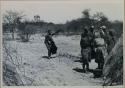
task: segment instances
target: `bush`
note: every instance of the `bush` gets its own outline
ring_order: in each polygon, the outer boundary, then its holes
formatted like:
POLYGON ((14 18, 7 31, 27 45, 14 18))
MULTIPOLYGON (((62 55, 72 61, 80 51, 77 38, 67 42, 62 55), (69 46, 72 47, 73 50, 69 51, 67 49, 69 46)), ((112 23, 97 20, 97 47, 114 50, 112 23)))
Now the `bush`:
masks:
POLYGON ((123 83, 123 36, 121 36, 119 40, 116 44, 115 46, 107 57, 106 56, 103 72, 103 74, 106 79, 104 85, 114 85, 112 84, 122 85, 123 83))

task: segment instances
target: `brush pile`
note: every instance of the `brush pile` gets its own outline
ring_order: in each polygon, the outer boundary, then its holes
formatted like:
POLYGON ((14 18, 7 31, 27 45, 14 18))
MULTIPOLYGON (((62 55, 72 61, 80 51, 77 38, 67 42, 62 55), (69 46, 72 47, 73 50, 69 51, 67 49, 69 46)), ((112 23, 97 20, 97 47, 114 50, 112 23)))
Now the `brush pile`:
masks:
POLYGON ((118 41, 110 53, 106 58, 103 71, 104 78, 105 80, 104 85, 109 85, 107 86, 114 85, 122 85, 123 83, 123 34, 119 39, 118 41))

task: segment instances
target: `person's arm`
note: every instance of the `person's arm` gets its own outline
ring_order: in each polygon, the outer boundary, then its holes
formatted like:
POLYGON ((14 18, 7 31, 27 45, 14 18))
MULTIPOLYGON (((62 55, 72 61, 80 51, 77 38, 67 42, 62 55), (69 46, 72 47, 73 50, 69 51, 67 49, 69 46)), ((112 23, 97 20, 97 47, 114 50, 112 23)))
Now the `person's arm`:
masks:
POLYGON ((80 41, 80 46, 82 49, 82 38, 80 41))
POLYGON ((115 46, 116 40, 115 42, 115 37, 112 38, 114 44, 115 46))
POLYGON ((105 34, 103 30, 101 28, 100 34, 102 39, 103 37, 104 39, 105 34))
POLYGON ((82 49, 82 42, 83 32, 81 35, 80 46, 82 49))
POLYGON ((57 33, 53 33, 51 34, 52 36, 56 34, 57 33))
POLYGON ((57 32, 51 34, 52 36, 55 35, 61 31, 59 30, 55 31, 57 32))

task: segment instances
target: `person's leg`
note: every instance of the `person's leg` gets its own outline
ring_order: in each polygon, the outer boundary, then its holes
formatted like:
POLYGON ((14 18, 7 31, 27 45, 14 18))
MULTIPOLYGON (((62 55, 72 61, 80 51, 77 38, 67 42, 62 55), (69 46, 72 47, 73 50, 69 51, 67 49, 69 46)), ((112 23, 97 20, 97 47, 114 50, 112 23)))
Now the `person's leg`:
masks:
POLYGON ((86 69, 88 72, 89 68, 89 63, 91 60, 91 49, 89 47, 87 52, 86 59, 86 69))
POLYGON ((88 54, 88 58, 87 56, 88 60, 88 62, 91 62, 92 58, 91 52, 92 54, 91 49, 88 54))
POLYGON ((99 69, 101 69, 101 63, 99 63, 99 69))
POLYGON ((101 50, 101 54, 100 59, 101 57, 100 64, 100 69, 103 69, 104 61, 104 56, 102 51, 101 50))
POLYGON ((83 70, 85 70, 85 64, 84 63, 82 64, 83 70))
POLYGON ((85 72, 85 63, 83 55, 81 59, 82 59, 82 64, 83 72, 85 72))
POLYGON ((108 48, 110 48, 108 44, 107 49, 107 53, 109 54, 110 53, 110 49, 108 48))
POLYGON ((103 69, 103 64, 101 62, 100 69, 103 69))
POLYGON ((48 50, 48 58, 52 57, 51 56, 51 50, 48 50))
POLYGON ((101 64, 101 69, 103 69, 104 63, 103 61, 101 64))
POLYGON ((100 67, 100 63, 98 61, 97 65, 98 65, 96 69, 99 69, 100 67))
POLYGON ((86 65, 86 69, 88 72, 89 68, 89 63, 87 61, 86 65))
POLYGON ((81 47, 81 57, 80 59, 83 63, 83 49, 81 47))
POLYGON ((83 49, 81 49, 81 55, 83 58, 83 49))
POLYGON ((83 63, 82 66, 83 68, 83 72, 85 72, 85 63, 83 63))
POLYGON ((102 59, 103 55, 102 52, 99 48, 97 51, 98 56, 97 54, 97 56, 98 68, 99 69, 101 69, 101 65, 102 61, 103 57, 102 59))

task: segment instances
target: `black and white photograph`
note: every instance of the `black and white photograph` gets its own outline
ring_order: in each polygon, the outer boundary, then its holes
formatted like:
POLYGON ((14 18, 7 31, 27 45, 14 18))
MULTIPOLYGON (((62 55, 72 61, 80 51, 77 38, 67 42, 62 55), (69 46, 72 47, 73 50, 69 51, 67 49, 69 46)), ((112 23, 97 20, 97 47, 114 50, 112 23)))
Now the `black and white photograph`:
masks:
POLYGON ((82 88, 85 86, 123 86, 124 73, 123 66, 123 40, 124 32, 123 34, 124 14, 124 0, 46 0, 48 1, 42 0, 30 0, 11 0, 5 1, 0 1, 1 5, 1 18, 2 30, 2 61, 2 72, 2 86, 64 86, 82 86, 82 88))

